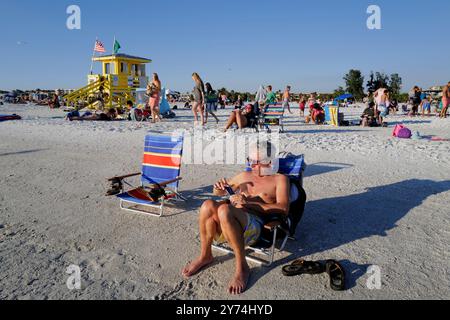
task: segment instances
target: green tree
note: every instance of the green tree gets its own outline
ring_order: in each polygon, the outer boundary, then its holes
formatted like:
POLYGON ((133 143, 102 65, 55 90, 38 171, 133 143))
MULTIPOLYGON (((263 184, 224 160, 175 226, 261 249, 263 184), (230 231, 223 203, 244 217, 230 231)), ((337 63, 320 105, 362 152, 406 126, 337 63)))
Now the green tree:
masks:
POLYGON ((401 92, 402 86, 402 78, 398 75, 400 74, 394 73, 396 74, 392 74, 390 78, 389 88, 391 92, 393 98, 398 99, 399 96, 401 92))
POLYGON ((340 86, 335 90, 333 95, 336 97, 340 96, 346 93, 345 92, 345 91, 343 87, 341 86, 340 86))
POLYGON ((356 70, 352 69, 349 73, 345 75, 343 79, 345 80, 346 86, 346 91, 354 96, 356 100, 361 100, 364 96, 364 90, 363 86, 364 82, 364 78, 360 70, 356 70))
POLYGON ((376 74, 375 79, 377 88, 375 89, 377 90, 381 88, 389 88, 389 82, 390 80, 388 75, 384 73, 376 72, 376 74))

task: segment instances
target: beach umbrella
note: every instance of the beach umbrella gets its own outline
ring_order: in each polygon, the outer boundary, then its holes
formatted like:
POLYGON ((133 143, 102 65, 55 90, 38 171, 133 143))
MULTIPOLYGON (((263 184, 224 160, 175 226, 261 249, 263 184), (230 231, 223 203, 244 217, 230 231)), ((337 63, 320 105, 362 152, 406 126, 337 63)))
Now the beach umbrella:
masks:
POLYGON ((353 95, 351 94, 345 94, 343 95, 342 95, 336 98, 335 101, 341 101, 347 99, 353 98, 353 95))

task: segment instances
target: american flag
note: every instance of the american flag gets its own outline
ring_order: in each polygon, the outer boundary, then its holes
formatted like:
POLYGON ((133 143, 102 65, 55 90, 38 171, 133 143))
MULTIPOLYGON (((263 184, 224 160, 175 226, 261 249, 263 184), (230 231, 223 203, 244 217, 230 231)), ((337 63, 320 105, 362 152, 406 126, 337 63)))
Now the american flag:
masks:
POLYGON ((100 41, 96 40, 94 51, 97 52, 105 53, 106 51, 103 45, 100 41))

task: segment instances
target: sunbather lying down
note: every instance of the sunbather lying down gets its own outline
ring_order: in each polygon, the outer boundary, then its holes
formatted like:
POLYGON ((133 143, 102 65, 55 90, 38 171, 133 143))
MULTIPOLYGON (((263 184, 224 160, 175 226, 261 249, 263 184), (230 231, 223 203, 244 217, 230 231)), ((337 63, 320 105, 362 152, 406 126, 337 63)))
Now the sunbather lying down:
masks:
POLYGON ((80 115, 78 111, 76 111, 69 113, 66 117, 67 120, 74 121, 111 121, 116 120, 116 119, 118 115, 117 111, 114 109, 110 109, 106 113, 102 112, 97 114, 95 113, 87 112, 82 115, 80 115))
POLYGON ((244 172, 229 180, 224 179, 216 183, 214 187, 214 196, 226 196, 226 187, 231 187, 236 194, 231 197, 229 201, 218 202, 211 200, 205 201, 200 210, 200 217, 201 253, 199 257, 183 269, 182 273, 184 277, 191 277, 213 262, 212 247, 213 242, 228 242, 235 254, 236 269, 228 288, 229 294, 242 294, 246 289, 250 274, 250 270, 245 257, 245 247, 256 243, 259 239, 264 226, 261 217, 268 214, 277 214, 288 215, 289 209, 289 181, 286 176, 273 173, 272 166, 274 151, 271 155, 271 150, 275 150, 270 142, 265 141, 253 144, 250 148, 249 162, 252 168, 252 172, 244 172))

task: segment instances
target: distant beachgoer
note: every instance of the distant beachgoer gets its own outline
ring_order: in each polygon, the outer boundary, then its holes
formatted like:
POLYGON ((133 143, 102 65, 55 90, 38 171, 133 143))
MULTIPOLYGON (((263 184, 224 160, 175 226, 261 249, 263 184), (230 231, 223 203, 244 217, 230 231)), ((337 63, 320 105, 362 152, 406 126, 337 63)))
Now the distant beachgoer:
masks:
POLYGON ((374 102, 369 102, 368 106, 363 112, 363 113, 361 117, 361 126, 364 127, 373 127, 377 126, 376 113, 376 106, 374 102))
POLYGON ((287 86, 283 94, 283 107, 288 109, 289 113, 293 114, 292 113, 290 107, 291 96, 290 95, 291 87, 289 86, 287 86))
POLYGON ((220 100, 219 100, 221 107, 221 109, 225 109, 226 108, 227 98, 226 94, 222 94, 220 97, 220 100))
POLYGON ((450 82, 448 82, 448 84, 444 87, 443 91, 442 106, 442 110, 440 114, 440 118, 446 118, 447 116, 447 111, 450 105, 450 82))
POLYGON ((217 93, 212 87, 210 83, 206 83, 205 88, 206 86, 206 98, 205 96, 206 101, 205 122, 206 124, 208 120, 208 114, 211 114, 215 119, 218 124, 219 120, 215 113, 217 110, 217 104, 219 99, 217 93))
POLYGON ((272 86, 270 85, 268 86, 267 87, 266 99, 265 103, 268 104, 273 104, 277 103, 277 99, 276 95, 272 90, 272 86))
POLYGON ((58 94, 55 94, 53 97, 52 101, 50 103, 50 105, 49 103, 51 109, 55 109, 60 108, 60 103, 58 94))
POLYGON ((388 111, 389 99, 389 92, 388 90, 384 88, 380 88, 374 93, 374 97, 376 105, 377 111, 377 115, 378 121, 380 125, 383 125, 384 121, 384 119, 387 115, 388 111))
POLYGON ((397 113, 398 109, 398 101, 396 99, 392 99, 394 100, 390 101, 390 104, 388 110, 389 108, 389 114, 395 115, 397 113))
POLYGON ((419 105, 421 104, 421 96, 422 92, 421 92, 419 87, 417 86, 416 85, 413 89, 413 93, 411 98, 412 108, 412 109, 409 115, 411 116, 415 116, 418 112, 419 105))
POLYGON ((303 96, 301 96, 299 101, 300 115, 301 118, 304 118, 305 114, 305 110, 307 101, 305 99, 303 96))
POLYGON ((193 91, 193 98, 194 98, 192 110, 195 118, 194 124, 195 126, 198 122, 198 114, 200 114, 202 125, 205 125, 204 113, 205 103, 205 88, 204 83, 198 74, 199 73, 193 73, 192 78, 196 84, 193 91))
POLYGON ((157 73, 154 73, 152 82, 147 88, 147 94, 149 97, 149 102, 148 104, 151 112, 152 118, 152 123, 159 122, 163 121, 162 120, 159 110, 161 95, 161 81, 160 81, 157 73))
POLYGON ((425 116, 425 112, 427 112, 427 115, 430 115, 431 113, 431 102, 426 94, 425 94, 423 95, 422 96, 422 100, 420 106, 422 116, 425 116))
POLYGON ((239 94, 235 104, 235 109, 241 109, 243 107, 244 103, 241 96, 239 94))

